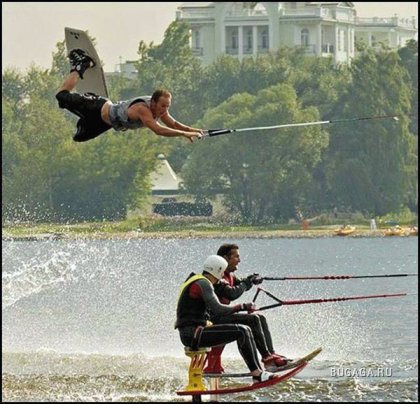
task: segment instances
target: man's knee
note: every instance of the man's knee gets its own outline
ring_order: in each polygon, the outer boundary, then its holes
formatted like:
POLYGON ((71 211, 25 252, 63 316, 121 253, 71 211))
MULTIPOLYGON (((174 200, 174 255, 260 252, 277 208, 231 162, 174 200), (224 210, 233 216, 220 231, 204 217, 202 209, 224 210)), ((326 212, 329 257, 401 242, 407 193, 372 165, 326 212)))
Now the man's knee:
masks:
POLYGON ((61 90, 56 94, 56 98, 58 102, 59 107, 62 108, 66 108, 68 105, 70 92, 67 90, 61 90))
POLYGON ((261 323, 265 323, 266 325, 267 321, 265 316, 261 314, 255 313, 255 316, 258 317, 258 318, 261 323))
POLYGON ((256 326, 260 324, 262 320, 265 320, 264 316, 258 315, 260 314, 252 313, 254 314, 250 314, 248 319, 249 323, 252 327, 256 326))
POLYGON ((77 130, 73 137, 73 140, 76 142, 83 142, 91 139, 88 134, 86 125, 84 121, 84 119, 79 119, 77 123, 77 130))
POLYGON ((263 329, 268 331, 269 329, 268 323, 266 317, 260 314, 258 314, 260 321, 261 325, 263 329))
POLYGON ((237 325, 239 329, 243 332, 247 334, 252 333, 251 327, 247 325, 241 324, 239 324, 237 325))
POLYGON ((76 93, 72 93, 67 90, 61 90, 56 94, 56 98, 58 102, 60 108, 64 108, 80 117, 84 117, 85 115, 86 106, 83 98, 80 94, 76 93))
POLYGON ((90 122, 84 118, 80 118, 77 123, 77 130, 72 139, 77 142, 84 142, 95 138, 105 132, 112 127, 104 123, 99 124, 90 122))
POLYGON ((90 140, 90 138, 87 138, 82 135, 79 134, 75 134, 73 137, 73 141, 78 142, 84 142, 90 140))

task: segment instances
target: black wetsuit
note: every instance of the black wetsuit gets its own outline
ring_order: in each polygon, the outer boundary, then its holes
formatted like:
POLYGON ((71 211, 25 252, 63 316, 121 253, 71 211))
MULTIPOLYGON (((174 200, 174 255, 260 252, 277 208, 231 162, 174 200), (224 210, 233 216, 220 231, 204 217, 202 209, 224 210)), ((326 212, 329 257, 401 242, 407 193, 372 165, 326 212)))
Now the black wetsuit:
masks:
POLYGON ((240 324, 227 324, 207 325, 208 310, 219 315, 229 315, 242 309, 242 304, 231 306, 221 304, 214 292, 213 286, 210 281, 202 276, 191 273, 182 287, 177 307, 177 317, 175 328, 179 329, 181 341, 186 346, 196 349, 200 347, 211 347, 232 342, 237 341, 238 348, 248 367, 251 372, 258 369, 262 370, 258 358, 257 350, 251 329, 248 326, 240 324), (189 284, 188 280, 193 280, 189 284))
MULTIPOLYGON (((210 319, 214 324, 224 324, 229 323, 246 325, 251 328, 256 344, 258 350, 262 356, 264 358, 275 352, 274 349, 271 334, 269 330, 266 318, 262 314, 254 313, 250 314, 244 313, 220 314, 212 312, 210 319)), ((232 301, 238 298, 246 291, 252 287, 252 283, 245 278, 243 279, 238 278, 232 273, 225 272, 223 277, 214 287, 215 293, 223 304, 228 304, 232 301)))

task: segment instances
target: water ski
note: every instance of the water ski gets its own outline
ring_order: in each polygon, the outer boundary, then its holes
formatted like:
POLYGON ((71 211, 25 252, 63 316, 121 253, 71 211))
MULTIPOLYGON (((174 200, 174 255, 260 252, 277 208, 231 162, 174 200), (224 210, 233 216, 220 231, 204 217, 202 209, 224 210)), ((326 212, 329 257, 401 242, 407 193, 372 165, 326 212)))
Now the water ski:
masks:
POLYGON ((81 30, 67 27, 65 27, 65 39, 68 52, 69 52, 73 49, 83 49, 96 63, 95 67, 86 70, 83 80, 79 80, 76 87, 79 93, 84 93, 91 92, 108 98, 108 94, 103 69, 98 55, 91 41, 86 32, 81 30))
MULTIPOLYGON (((307 363, 313 359, 322 351, 321 346, 313 351, 302 357, 295 359, 283 366, 278 368, 275 373, 277 373, 292 369, 297 367, 303 363, 307 363)), ((250 372, 246 373, 208 373, 204 372, 205 377, 223 378, 234 377, 244 377, 251 376, 250 372)))
POLYGON ((297 358, 293 360, 287 364, 279 368, 276 372, 281 372, 298 366, 303 363, 308 362, 315 358, 322 350, 321 346, 313 351, 303 357, 297 358))
POLYGON ((298 366, 281 375, 277 375, 273 378, 269 380, 263 382, 255 383, 234 387, 225 388, 209 390, 181 390, 176 392, 177 394, 182 396, 189 395, 193 396, 210 395, 229 394, 242 392, 255 390, 275 385, 281 382, 285 381, 289 379, 304 369, 308 364, 308 362, 303 362, 298 366))

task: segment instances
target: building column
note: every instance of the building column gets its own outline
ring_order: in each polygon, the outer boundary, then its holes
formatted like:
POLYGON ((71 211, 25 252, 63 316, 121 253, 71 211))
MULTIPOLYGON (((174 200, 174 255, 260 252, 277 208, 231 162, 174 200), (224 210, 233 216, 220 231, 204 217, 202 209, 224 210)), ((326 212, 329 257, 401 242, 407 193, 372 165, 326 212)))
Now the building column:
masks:
POLYGON ((339 31, 337 24, 334 28, 334 62, 336 65, 339 61, 339 56, 338 58, 339 52, 338 48, 339 46, 338 30, 339 31))
POLYGON ((396 32, 394 31, 396 30, 392 29, 388 32, 388 45, 393 48, 397 46, 398 46, 398 44, 395 40, 396 35, 392 35, 396 32))
POLYGON ((226 30, 223 13, 221 15, 220 10, 215 14, 214 37, 214 44, 213 48, 214 56, 212 59, 213 60, 221 54, 226 54, 226 30))
POLYGON ((316 29, 316 36, 315 51, 315 55, 317 56, 321 56, 322 52, 322 28, 320 23, 316 29))
POLYGON ((256 57, 258 53, 258 28, 257 26, 253 26, 252 28, 253 36, 253 47, 252 54, 253 52, 253 57, 256 57))
POLYGON ((368 45, 370 49, 372 46, 372 32, 368 32, 368 45))
POLYGON ((226 52, 226 28, 224 24, 222 24, 221 30, 220 47, 220 52, 223 54, 227 53, 226 52))
POLYGON ((279 44, 278 39, 279 41, 279 22, 275 20, 274 16, 270 15, 269 18, 269 24, 268 28, 269 32, 268 38, 269 36, 269 49, 270 51, 274 51, 278 50, 279 44))
POLYGON ((351 29, 349 25, 347 27, 347 60, 349 60, 349 58, 351 55, 351 29))
POLYGON ((243 28, 242 26, 238 26, 238 56, 239 60, 242 60, 243 56, 243 28))

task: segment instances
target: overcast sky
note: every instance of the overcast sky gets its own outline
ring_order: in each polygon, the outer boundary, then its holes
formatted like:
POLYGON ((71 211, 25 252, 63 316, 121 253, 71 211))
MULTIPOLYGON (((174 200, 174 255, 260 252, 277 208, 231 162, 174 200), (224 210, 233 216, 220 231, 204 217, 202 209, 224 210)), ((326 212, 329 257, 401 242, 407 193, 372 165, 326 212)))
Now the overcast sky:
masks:
MULTIPOLYGON (((2 2, 2 67, 17 67, 24 72, 32 63, 43 68, 50 68, 56 43, 64 39, 64 30, 65 26, 87 30, 97 41, 97 51, 104 64, 105 71, 113 71, 119 62, 121 57, 123 61, 137 58, 137 48, 140 40, 157 44, 162 41, 166 28, 175 18, 176 9, 183 2, 115 2, 107 3, 79 2, 75 3, 69 2, 2 2)), ((392 17, 395 13, 402 17, 418 16, 418 2, 354 2, 358 17, 392 17)))

